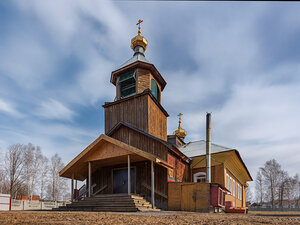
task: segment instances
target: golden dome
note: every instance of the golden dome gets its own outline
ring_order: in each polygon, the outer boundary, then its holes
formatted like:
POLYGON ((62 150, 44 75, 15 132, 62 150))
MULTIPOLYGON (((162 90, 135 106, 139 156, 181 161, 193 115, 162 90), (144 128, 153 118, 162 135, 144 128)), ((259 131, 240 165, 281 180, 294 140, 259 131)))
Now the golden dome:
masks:
POLYGON ((186 137, 187 133, 184 129, 181 128, 181 116, 184 114, 179 113, 179 122, 178 129, 174 131, 174 132, 173 134, 180 138, 184 139, 186 137))
POLYGON ((144 21, 140 19, 136 25, 140 26, 138 27, 139 31, 138 29, 138 35, 131 39, 131 47, 134 51, 136 46, 140 46, 144 48, 144 51, 146 51, 148 42, 147 41, 142 35, 141 37, 141 33, 140 28, 141 30, 140 24, 144 21))

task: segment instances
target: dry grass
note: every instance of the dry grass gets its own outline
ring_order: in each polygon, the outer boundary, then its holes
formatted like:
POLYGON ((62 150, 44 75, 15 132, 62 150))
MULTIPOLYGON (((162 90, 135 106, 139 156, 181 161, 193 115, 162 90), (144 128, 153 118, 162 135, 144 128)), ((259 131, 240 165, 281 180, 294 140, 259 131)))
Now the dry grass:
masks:
POLYGON ((128 225, 129 224, 231 224, 229 225, 238 224, 300 224, 300 216, 298 217, 265 216, 258 216, 250 214, 246 215, 236 214, 204 214, 198 213, 176 212, 137 213, 112 213, 90 212, 42 212, 17 211, 13 212, 0 212, 0 224, 43 224, 64 224, 62 225, 71 224, 116 224, 120 225, 124 224, 128 225))
POLYGON ((296 212, 298 211, 277 211, 279 212, 275 211, 249 211, 249 214, 256 215, 258 214, 263 215, 291 215, 295 216, 293 215, 299 215, 300 217, 300 211, 296 212))

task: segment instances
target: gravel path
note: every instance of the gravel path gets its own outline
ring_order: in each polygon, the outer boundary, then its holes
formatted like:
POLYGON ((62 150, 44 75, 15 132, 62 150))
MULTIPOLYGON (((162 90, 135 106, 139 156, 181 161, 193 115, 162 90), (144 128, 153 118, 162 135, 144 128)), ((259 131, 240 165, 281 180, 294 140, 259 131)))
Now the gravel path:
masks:
POLYGON ((119 224, 117 225, 130 224, 228 224, 232 225, 237 224, 300 224, 300 216, 265 216, 233 214, 206 214, 200 213, 178 212, 149 212, 127 213, 113 213, 91 212, 55 212, 21 211, 17 211, 13 212, 0 212, 0 225, 13 224, 69 224, 119 224))

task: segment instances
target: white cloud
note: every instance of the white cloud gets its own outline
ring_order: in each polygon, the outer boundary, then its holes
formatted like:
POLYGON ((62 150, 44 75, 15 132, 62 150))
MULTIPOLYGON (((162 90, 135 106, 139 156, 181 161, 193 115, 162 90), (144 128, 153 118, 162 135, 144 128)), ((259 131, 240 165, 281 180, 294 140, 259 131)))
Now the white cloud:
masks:
POLYGON ((10 116, 16 117, 18 118, 23 116, 16 108, 13 103, 12 103, 8 101, 6 101, 2 99, 0 99, 0 112, 2 112, 10 116))
POLYGON ((40 117, 46 119, 65 120, 70 121, 72 120, 75 113, 71 110, 65 106, 65 105, 58 101, 53 99, 49 99, 48 101, 40 103, 39 107, 38 107, 34 113, 35 114, 40 117))

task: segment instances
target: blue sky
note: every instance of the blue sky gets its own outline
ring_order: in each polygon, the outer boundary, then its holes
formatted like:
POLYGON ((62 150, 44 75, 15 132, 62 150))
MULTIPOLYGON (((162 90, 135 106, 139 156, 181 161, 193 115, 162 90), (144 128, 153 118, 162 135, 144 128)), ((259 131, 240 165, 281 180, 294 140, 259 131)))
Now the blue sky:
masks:
POLYGON ((213 128, 213 142, 222 145, 238 149, 254 178, 257 170, 267 160, 274 158, 292 175, 299 171, 300 147, 300 103, 300 43, 300 4, 291 2, 165 2, 79 1, 75 0, 63 1, 54 0, 50 1, 0 1, 0 154, 4 152, 10 144, 30 142, 41 147, 48 157, 58 152, 66 164, 104 131, 104 121, 102 104, 106 101, 113 101, 115 92, 114 86, 109 82, 111 72, 131 57, 130 40, 137 32, 136 22, 139 18, 143 18, 142 33, 149 42, 145 57, 156 66, 167 82, 167 86, 162 94, 162 104, 170 115, 168 119, 168 132, 172 133, 177 127, 177 113, 184 113, 182 126, 188 131, 187 142, 205 138, 205 112, 212 112, 213 128))

